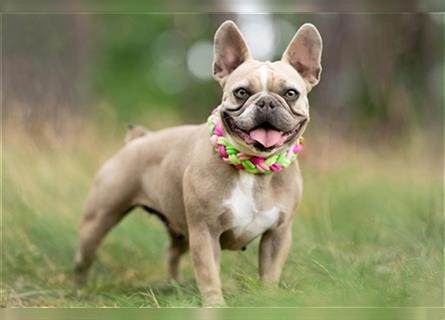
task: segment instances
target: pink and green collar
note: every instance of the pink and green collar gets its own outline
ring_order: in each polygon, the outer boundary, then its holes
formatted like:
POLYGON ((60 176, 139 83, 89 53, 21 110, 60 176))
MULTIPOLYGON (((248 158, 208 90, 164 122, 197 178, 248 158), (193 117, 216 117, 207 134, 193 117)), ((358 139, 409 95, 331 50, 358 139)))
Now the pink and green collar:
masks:
POLYGON ((210 137, 210 141, 213 146, 215 151, 225 162, 234 166, 240 170, 244 170, 253 174, 269 174, 275 172, 279 172, 286 168, 297 159, 298 154, 301 152, 303 143, 303 137, 299 138, 295 144, 281 152, 270 156, 266 158, 247 154, 239 151, 230 143, 225 133, 220 119, 219 108, 217 108, 212 113, 207 120, 208 130, 210 137))

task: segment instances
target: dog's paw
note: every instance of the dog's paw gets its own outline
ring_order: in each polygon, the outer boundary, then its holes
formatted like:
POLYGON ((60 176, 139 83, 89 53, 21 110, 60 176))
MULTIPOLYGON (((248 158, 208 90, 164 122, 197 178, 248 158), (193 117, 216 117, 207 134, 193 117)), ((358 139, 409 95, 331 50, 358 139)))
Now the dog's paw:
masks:
POLYGON ((74 284, 77 289, 81 289, 85 287, 88 281, 88 270, 84 270, 84 268, 76 267, 74 271, 74 284))
POLYGON ((204 297, 203 300, 203 307, 210 308, 226 307, 227 306, 223 297, 221 296, 213 296, 215 297, 210 296, 208 297, 204 297))

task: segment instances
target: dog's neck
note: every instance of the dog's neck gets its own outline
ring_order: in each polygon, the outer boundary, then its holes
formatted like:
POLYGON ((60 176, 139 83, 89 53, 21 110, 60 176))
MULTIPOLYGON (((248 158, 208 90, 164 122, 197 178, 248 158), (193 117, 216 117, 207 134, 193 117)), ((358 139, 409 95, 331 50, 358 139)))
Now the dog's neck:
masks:
POLYGON ((283 151, 271 155, 267 157, 252 155, 239 151, 229 140, 223 128, 220 116, 219 107, 217 107, 209 117, 207 121, 211 144, 212 144, 216 153, 227 163, 241 170, 254 174, 270 174, 275 172, 279 172, 286 168, 297 159, 298 154, 301 152, 302 148, 303 139, 299 138, 296 143, 283 151))

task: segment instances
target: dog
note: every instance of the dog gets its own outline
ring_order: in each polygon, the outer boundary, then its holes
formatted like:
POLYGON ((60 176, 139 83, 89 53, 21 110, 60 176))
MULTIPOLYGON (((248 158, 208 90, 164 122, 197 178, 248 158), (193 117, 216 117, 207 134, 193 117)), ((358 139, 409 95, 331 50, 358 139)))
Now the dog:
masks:
POLYGON ((174 127, 154 132, 140 128, 130 130, 124 147, 101 167, 94 181, 80 226, 80 243, 74 260, 77 284, 85 284, 97 248, 108 231, 135 207, 141 207, 159 216, 165 224, 170 238, 167 256, 168 279, 179 282, 179 264, 182 255, 190 250, 196 280, 204 306, 224 305, 220 276, 220 253, 222 249, 240 250, 256 238, 261 236, 259 254, 259 275, 263 283, 277 285, 291 245, 291 229, 293 218, 302 197, 302 179, 297 159, 301 146, 301 137, 309 121, 309 105, 307 95, 320 80, 321 70, 322 39, 315 26, 307 23, 299 28, 278 62, 261 62, 254 59, 242 34, 234 22, 226 20, 217 31, 214 38, 213 76, 222 87, 222 100, 205 124, 174 127))

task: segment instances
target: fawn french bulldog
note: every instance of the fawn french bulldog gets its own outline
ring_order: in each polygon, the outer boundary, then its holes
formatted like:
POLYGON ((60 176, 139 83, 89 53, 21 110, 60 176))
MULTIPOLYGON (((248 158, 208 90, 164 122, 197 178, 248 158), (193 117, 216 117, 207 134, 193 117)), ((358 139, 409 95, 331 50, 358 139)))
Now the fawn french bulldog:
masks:
POLYGON ((138 127, 130 130, 124 147, 102 166, 96 177, 86 204, 80 227, 80 242, 75 258, 77 283, 84 284, 97 248, 107 232, 135 207, 142 207, 162 218, 170 237, 167 259, 168 275, 171 280, 178 280, 180 257, 190 249, 196 279, 204 305, 224 305, 220 276, 220 253, 221 249, 240 250, 257 237, 261 237, 259 255, 259 273, 262 281, 272 284, 278 283, 291 243, 291 227, 293 218, 301 199, 302 181, 297 156, 301 148, 301 137, 309 120, 309 107, 307 95, 320 80, 322 43, 321 35, 312 24, 304 24, 296 33, 279 61, 261 62, 254 59, 240 31, 232 21, 225 21, 215 33, 213 75, 222 87, 222 102, 212 113, 206 124, 175 127, 153 132, 138 127))

